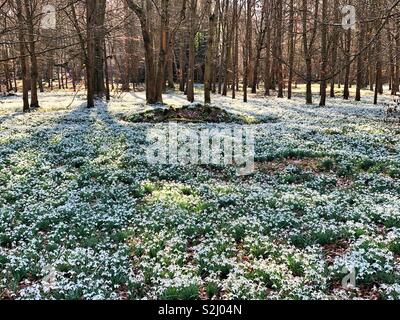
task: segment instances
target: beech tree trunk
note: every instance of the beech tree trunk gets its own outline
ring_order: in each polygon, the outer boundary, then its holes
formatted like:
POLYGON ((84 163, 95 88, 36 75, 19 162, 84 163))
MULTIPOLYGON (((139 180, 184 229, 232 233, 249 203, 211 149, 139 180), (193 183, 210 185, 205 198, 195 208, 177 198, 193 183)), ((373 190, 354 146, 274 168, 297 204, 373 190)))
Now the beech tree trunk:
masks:
POLYGON ((271 31, 272 33, 270 19, 270 14, 269 14, 267 19, 266 32, 266 38, 265 45, 266 49, 265 56, 264 78, 265 96, 270 96, 271 82, 271 31))
POLYGON ((344 88, 343 99, 348 100, 350 96, 349 88, 350 74, 350 67, 351 69, 350 60, 351 40, 351 29, 350 29, 346 32, 345 39, 345 71, 344 88))
POLYGON ((307 13, 308 7, 308 2, 307 0, 303 0, 302 3, 302 14, 303 36, 303 45, 304 53, 306 68, 306 103, 308 104, 312 104, 312 62, 309 45, 308 40, 308 17, 307 13))
POLYGON ((238 89, 238 67, 239 49, 239 45, 238 24, 238 0, 234 0, 233 5, 233 21, 232 25, 233 29, 234 44, 233 53, 233 61, 232 92, 232 99, 236 99, 236 92, 238 89))
POLYGON ((399 89, 400 85, 399 80, 400 82, 400 21, 396 21, 395 26, 396 24, 396 29, 395 50, 395 59, 394 57, 395 63, 395 69, 393 82, 392 87, 392 94, 395 95, 400 91, 399 89))
POLYGON ((194 79, 195 57, 195 39, 196 33, 195 28, 196 18, 197 0, 190 0, 190 19, 189 42, 189 61, 188 70, 187 93, 187 98, 189 102, 194 103, 194 79))
POLYGON ((170 38, 168 47, 167 48, 167 76, 168 88, 171 89, 175 89, 174 76, 174 58, 175 38, 175 34, 170 34, 170 38))
MULTIPOLYGON (((382 82, 381 84, 382 76, 382 66, 381 57, 378 55, 377 54, 376 61, 375 80, 375 85, 374 100, 374 104, 377 105, 378 103, 378 96, 381 90, 382 82)), ((378 36, 376 42, 376 52, 381 52, 381 41, 380 36, 378 36)))
POLYGON ((104 24, 105 22, 106 4, 106 0, 97 0, 95 5, 94 14, 94 51, 95 57, 94 59, 95 65, 93 77, 94 85, 94 92, 95 96, 102 97, 105 93, 105 74, 104 69, 105 63, 104 59, 105 55, 104 53, 105 43, 105 28, 104 24))
POLYGON ((243 86, 244 98, 244 102, 248 102, 248 95, 249 73, 249 66, 250 52, 251 42, 250 37, 251 39, 252 7, 252 0, 247 0, 247 8, 246 29, 246 39, 244 49, 244 59, 243 63, 244 73, 243 86))
POLYGON ((126 0, 129 8, 136 14, 140 22, 143 40, 145 55, 145 69, 146 77, 145 81, 146 89, 146 99, 148 104, 155 104, 161 102, 157 93, 157 84, 156 69, 155 56, 153 46, 153 34, 150 25, 149 19, 151 19, 150 14, 152 6, 152 0, 142 0, 142 6, 140 6, 132 0, 126 0))
POLYGON ((214 43, 214 33, 216 25, 216 16, 215 12, 211 12, 212 10, 211 5, 212 7, 212 0, 207 0, 206 7, 207 5, 206 12, 209 16, 209 31, 207 43, 207 48, 205 64, 204 84, 205 98, 205 104, 211 104, 211 96, 212 84, 211 86, 212 78, 212 63, 214 52, 213 53, 214 43))
POLYGON ((36 53, 35 37, 34 14, 32 4, 29 0, 24 0, 25 9, 26 15, 26 21, 28 36, 29 48, 29 52, 31 63, 30 72, 31 70, 31 97, 30 108, 39 108, 38 93, 37 86, 38 88, 38 76, 39 78, 38 69, 38 65, 36 53))
POLYGON ((294 71, 293 73, 294 63, 295 44, 294 23, 294 0, 290 0, 289 11, 289 38, 290 36, 289 44, 289 69, 288 90, 288 99, 292 99, 292 89, 293 77, 294 71))
POLYGON ((277 45, 277 69, 278 91, 278 98, 282 98, 284 97, 283 93, 283 89, 284 83, 283 76, 282 59, 283 61, 282 44, 283 34, 285 29, 282 27, 283 19, 283 5, 282 1, 277 1, 276 15, 277 35, 276 43, 277 45))
POLYGON ((179 50, 179 68, 178 73, 179 85, 179 89, 181 92, 185 92, 186 78, 186 63, 187 57, 186 50, 187 52, 186 38, 182 33, 180 49, 179 50))
MULTIPOLYGON (((94 34, 96 29, 95 17, 96 11, 96 0, 86 0, 87 8, 86 7, 87 15, 87 52, 86 71, 87 93, 87 108, 93 108, 95 105, 94 101, 95 95, 95 56, 96 52, 95 47, 95 38, 94 34)), ((61 76, 59 71, 59 86, 61 86, 61 76)))
POLYGON ((323 0, 322 5, 322 15, 323 19, 322 23, 321 46, 322 58, 321 56, 322 61, 321 68, 321 85, 320 92, 321 90, 320 106, 323 107, 326 105, 327 82, 326 78, 327 74, 328 52, 327 43, 328 23, 327 10, 327 0, 323 0))
POLYGON ((257 93, 259 67, 261 58, 261 54, 265 40, 266 28, 266 22, 268 11, 268 1, 270 0, 264 0, 263 3, 261 21, 260 20, 261 29, 258 35, 257 41, 256 50, 255 64, 253 70, 253 78, 254 80, 252 84, 252 93, 257 93))
POLYGON ((24 27, 23 29, 24 23, 22 0, 15 0, 16 2, 17 13, 18 25, 18 33, 19 47, 20 59, 22 79, 23 101, 23 112, 29 112, 29 98, 28 85, 27 72, 26 57, 25 59, 26 53, 25 46, 24 27))
MULTIPOLYGON (((333 29, 332 33, 331 46, 331 73, 335 73, 338 63, 337 64, 338 58, 338 46, 340 34, 339 27, 335 26, 333 29)), ((333 5, 334 11, 334 22, 337 24, 341 23, 340 22, 340 14, 339 16, 340 11, 336 9, 339 8, 339 0, 335 0, 333 5)), ((330 97, 333 98, 335 97, 335 81, 337 77, 338 76, 333 76, 330 81, 330 97)))
POLYGON ((156 87, 157 101, 162 103, 162 94, 164 90, 165 84, 165 73, 167 58, 167 48, 170 41, 169 34, 169 0, 162 0, 161 5, 161 19, 160 42, 160 48, 158 66, 156 87))
MULTIPOLYGON (((355 100, 357 101, 361 101, 361 90, 363 86, 364 63, 365 54, 359 54, 358 58, 357 59, 357 70, 356 91, 356 95, 355 100)), ((358 51, 360 52, 362 51, 365 45, 365 27, 363 24, 360 28, 358 36, 358 51)))
MULTIPOLYGON (((232 76, 232 71, 231 67, 232 59, 232 50, 233 32, 231 32, 231 28, 229 24, 230 23, 229 16, 227 13, 225 16, 225 31, 226 35, 225 42, 225 53, 223 69, 224 77, 222 96, 227 96, 228 88, 230 84, 232 76)), ((229 2, 228 0, 225 8, 226 12, 229 12, 229 2)))

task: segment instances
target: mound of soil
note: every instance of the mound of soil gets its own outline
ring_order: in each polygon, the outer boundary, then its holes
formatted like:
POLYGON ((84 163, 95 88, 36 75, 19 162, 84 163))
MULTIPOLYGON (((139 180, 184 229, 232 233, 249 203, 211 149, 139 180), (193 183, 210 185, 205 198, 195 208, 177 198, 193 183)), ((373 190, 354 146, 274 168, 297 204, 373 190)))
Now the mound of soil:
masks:
POLYGON ((158 109, 146 111, 141 113, 124 116, 122 120, 134 123, 153 123, 176 122, 182 122, 191 123, 195 122, 200 123, 227 123, 250 124, 259 124, 269 122, 276 122, 277 119, 271 117, 257 118, 246 115, 239 115, 227 112, 227 111, 217 107, 206 106, 198 104, 196 105, 191 105, 178 108, 170 107, 167 109, 158 109))

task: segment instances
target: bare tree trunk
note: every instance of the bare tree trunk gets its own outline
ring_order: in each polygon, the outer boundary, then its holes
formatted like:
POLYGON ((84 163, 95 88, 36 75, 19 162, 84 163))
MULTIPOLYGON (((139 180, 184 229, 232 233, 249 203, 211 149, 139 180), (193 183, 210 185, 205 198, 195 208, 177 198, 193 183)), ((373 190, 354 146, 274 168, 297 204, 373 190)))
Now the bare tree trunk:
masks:
POLYGON ((267 23, 266 28, 266 36, 265 47, 266 45, 265 61, 264 78, 265 96, 270 96, 271 80, 271 25, 269 17, 269 15, 266 22, 267 23))
POLYGON ((147 104, 154 104, 158 102, 157 98, 156 83, 156 71, 154 55, 153 47, 152 42, 152 37, 147 30, 142 30, 144 42, 145 51, 146 55, 146 94, 147 104))
POLYGON ((197 0, 191 0, 190 5, 190 19, 189 42, 189 63, 188 70, 187 93, 187 98, 189 102, 194 103, 194 79, 195 57, 195 40, 196 32, 195 30, 196 18, 197 0))
POLYGON ((374 91, 375 77, 376 63, 375 54, 375 50, 374 46, 370 46, 369 50, 368 51, 368 71, 369 85, 369 89, 370 91, 374 91))
MULTIPOLYGON (((87 108, 94 108, 95 85, 94 81, 95 65, 95 41, 94 37, 95 29, 95 20, 96 4, 96 0, 86 0, 86 10, 87 18, 86 16, 87 24, 87 53, 86 70, 87 92, 87 108)), ((59 80, 60 78, 60 72, 59 74, 59 80)), ((60 86, 60 79, 59 84, 60 86)))
POLYGON ((247 9, 246 30, 246 41, 244 49, 244 75, 243 84, 244 98, 244 102, 248 102, 248 85, 249 81, 248 77, 249 73, 249 64, 251 40, 250 41, 251 34, 252 12, 252 0, 247 0, 247 9))
MULTIPOLYGON (((357 59, 357 74, 356 95, 355 100, 357 101, 361 101, 361 90, 363 86, 364 61, 365 54, 359 54, 358 58, 357 59)), ((363 50, 365 43, 365 26, 361 24, 358 36, 358 50, 360 53, 362 49, 363 50)))
POLYGON ((37 89, 38 83, 38 66, 36 52, 34 22, 34 14, 32 4, 29 0, 24 0, 25 9, 26 15, 26 22, 28 34, 29 49, 29 53, 31 61, 31 99, 30 108, 39 108, 38 93, 37 89))
POLYGON ((391 34, 391 30, 389 28, 387 31, 387 37, 389 49, 389 57, 390 69, 389 67, 390 73, 390 77, 389 90, 391 90, 391 94, 394 95, 395 95, 393 88, 394 87, 395 69, 395 64, 394 49, 393 42, 395 45, 395 42, 391 34))
POLYGON ((145 54, 146 84, 146 99, 148 104, 154 104, 160 102, 157 98, 157 92, 156 88, 157 86, 156 69, 154 56, 153 41, 153 35, 151 30, 150 25, 149 19, 151 19, 150 15, 152 6, 153 5, 151 0, 144 0, 142 3, 143 7, 138 5, 132 0, 126 0, 129 8, 136 14, 140 22, 144 46, 145 54))
POLYGON ((325 79, 327 74, 328 53, 327 42, 328 25, 327 8, 327 0, 323 0, 322 3, 322 16, 323 22, 322 22, 321 47, 322 54, 321 77, 321 85, 320 92, 321 90, 320 106, 323 107, 326 105, 327 84, 327 80, 325 79))
POLYGON ((165 73, 167 54, 167 47, 170 41, 169 36, 170 36, 169 31, 169 0, 161 0, 161 19, 160 42, 160 48, 158 65, 157 78, 156 88, 157 100, 158 102, 162 102, 162 94, 164 90, 165 82, 165 73))
POLYGON ((170 37, 169 45, 167 49, 167 76, 168 88, 171 89, 175 89, 174 78, 174 58, 175 38, 175 34, 171 34, 170 37))
POLYGON ((13 60, 13 76, 14 88, 16 94, 18 92, 17 77, 17 65, 15 60, 13 60))
POLYGON ((253 70, 254 66, 253 59, 253 21, 252 21, 255 4, 255 0, 251 0, 250 7, 251 5, 250 11, 248 28, 248 37, 249 35, 248 42, 249 40, 248 49, 248 86, 252 86, 254 80, 253 77, 253 70))
POLYGON ((185 78, 186 70, 186 61, 187 57, 186 50, 187 46, 186 45, 186 39, 182 32, 182 37, 179 52, 179 68, 178 72, 179 84, 179 89, 181 92, 185 92, 186 76, 185 78))
POLYGON ((278 98, 282 98, 284 97, 283 92, 283 87, 284 85, 283 80, 282 57, 283 59, 282 50, 282 44, 283 34, 285 29, 283 27, 282 29, 283 17, 283 6, 282 1, 277 1, 277 9, 276 20, 277 27, 278 29, 276 42, 277 46, 277 69, 278 91, 278 98))
MULTIPOLYGON (((336 72, 338 57, 338 46, 340 34, 338 29, 337 28, 339 27, 334 27, 334 28, 332 36, 331 57, 331 72, 334 73, 336 72)), ((334 19, 335 23, 339 23, 340 18, 339 14, 339 10, 336 8, 339 8, 339 0, 335 0, 333 5, 334 11, 334 19)), ((331 78, 330 83, 330 97, 333 98, 335 97, 335 81, 337 77, 335 77, 335 76, 331 78)))
POLYGON ((213 50, 214 46, 214 35, 216 24, 216 16, 215 12, 211 12, 212 0, 207 0, 206 6, 206 12, 209 16, 209 32, 207 44, 207 48, 205 66, 204 84, 205 96, 205 104, 211 104, 211 96, 212 66, 212 62, 214 54, 213 50))
POLYGON ((219 52, 219 47, 221 36, 221 28, 220 26, 222 18, 221 7, 221 0, 216 0, 216 9, 215 11, 219 14, 215 17, 218 21, 216 23, 217 27, 214 48, 214 65, 213 76, 212 93, 217 93, 217 80, 218 82, 218 91, 220 94, 220 76, 221 66, 219 58, 221 55, 217 52, 219 52), (218 73, 217 71, 218 68, 218 73))
POLYGON ((233 35, 232 31, 229 26, 229 17, 228 13, 229 11, 229 1, 227 1, 227 4, 225 10, 226 10, 225 21, 226 39, 225 37, 225 53, 223 69, 224 75, 224 79, 222 95, 227 96, 228 87, 230 83, 231 79, 232 71, 230 67, 231 67, 232 55, 232 47, 233 35))
POLYGON ((225 46, 226 40, 226 20, 225 15, 227 14, 223 14, 226 12, 225 8, 229 2, 226 0, 221 0, 222 2, 222 10, 220 10, 219 18, 218 39, 221 37, 222 39, 221 51, 219 55, 218 74, 218 94, 222 94, 223 79, 224 71, 224 64, 226 52, 226 44, 225 46))
POLYGON ((105 72, 106 88, 105 86, 106 92, 106 101, 110 101, 110 88, 109 73, 108 58, 107 53, 107 49, 106 42, 104 42, 104 66, 105 72))
POLYGON ((259 67, 261 58, 261 54, 265 40, 266 28, 265 26, 268 12, 268 7, 267 9, 268 4, 268 0, 264 0, 263 3, 261 21, 260 20, 261 29, 258 35, 256 49, 256 54, 253 71, 253 80, 254 78, 252 85, 252 93, 257 93, 259 67))
POLYGON ((345 67, 346 65, 345 71, 344 88, 343 99, 348 100, 350 96, 349 88, 350 74, 350 70, 351 66, 350 62, 351 40, 351 29, 350 29, 346 32, 345 39, 345 67))
POLYGON ((400 85, 399 83, 400 79, 400 21, 396 21, 395 23, 396 27, 396 31, 395 52, 395 70, 392 88, 392 94, 395 95, 400 91, 399 89, 400 85))
POLYGON ((29 112, 29 98, 28 85, 27 72, 26 57, 25 59, 26 53, 25 47, 24 28, 23 29, 24 24, 23 9, 21 0, 16 0, 17 13, 18 25, 18 32, 19 48, 21 68, 22 77, 23 103, 23 112, 29 112))
POLYGON ((293 77, 294 71, 293 73, 294 63, 295 44, 294 23, 294 0, 290 0, 289 15, 289 35, 290 39, 289 50, 289 69, 288 90, 288 99, 292 99, 292 89, 293 77))
POLYGON ((233 54, 233 76, 232 83, 233 81, 232 88, 232 99, 236 99, 236 94, 238 78, 238 69, 239 45, 238 24, 238 0, 234 0, 233 7, 233 26, 232 24, 233 30, 234 43, 233 54))
POLYGON ((106 4, 106 0, 97 0, 94 13, 95 34, 94 37, 95 66, 94 71, 94 93, 99 97, 103 97, 105 92, 105 88, 104 65, 105 65, 104 58, 105 28, 104 24, 105 22, 106 4))
MULTIPOLYGON (((380 91, 382 84, 381 82, 382 78, 382 61, 380 55, 378 54, 376 58, 376 66, 375 83, 374 102, 375 105, 379 104, 378 103, 378 95, 380 91)), ((381 51, 381 40, 379 34, 376 41, 376 52, 380 53, 381 51)))
POLYGON ((308 104, 312 104, 312 62, 310 48, 308 41, 308 14, 307 16, 308 10, 308 2, 307 0, 303 0, 302 3, 302 14, 303 36, 303 43, 304 53, 306 68, 306 103, 308 104))
POLYGON ((60 91, 62 89, 61 82, 61 75, 60 77, 61 72, 61 68, 59 66, 57 69, 57 73, 58 87, 60 91))

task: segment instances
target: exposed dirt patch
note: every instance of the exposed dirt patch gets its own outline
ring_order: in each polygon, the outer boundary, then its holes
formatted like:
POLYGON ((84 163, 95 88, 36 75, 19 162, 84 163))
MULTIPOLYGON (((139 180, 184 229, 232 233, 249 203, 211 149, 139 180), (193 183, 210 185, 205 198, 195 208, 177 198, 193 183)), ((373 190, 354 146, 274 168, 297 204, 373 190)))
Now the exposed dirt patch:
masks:
POLYGON ((340 240, 333 244, 325 245, 323 248, 324 253, 328 264, 331 265, 333 264, 336 257, 342 256, 346 253, 349 248, 349 243, 345 240, 340 240))
POLYGON ((262 172, 272 174, 285 170, 285 168, 291 165, 295 166, 303 170, 307 170, 315 172, 318 172, 318 163, 320 159, 306 158, 308 159, 281 159, 269 162, 256 162, 256 169, 262 172))
POLYGON ((125 301, 129 300, 129 289, 127 285, 120 285, 120 286, 117 290, 119 296, 121 300, 125 301))
POLYGON ((349 178, 345 177, 338 177, 337 180, 337 186, 340 188, 349 188, 353 186, 354 181, 349 178))
POLYGON ((275 122, 279 119, 271 117, 266 117, 258 118, 246 115, 233 114, 217 107, 207 106, 197 104, 195 105, 190 105, 179 108, 170 107, 167 109, 157 109, 135 114, 124 116, 122 116, 122 120, 134 123, 162 123, 166 122, 207 123, 227 123, 250 124, 259 124, 271 122, 275 122))

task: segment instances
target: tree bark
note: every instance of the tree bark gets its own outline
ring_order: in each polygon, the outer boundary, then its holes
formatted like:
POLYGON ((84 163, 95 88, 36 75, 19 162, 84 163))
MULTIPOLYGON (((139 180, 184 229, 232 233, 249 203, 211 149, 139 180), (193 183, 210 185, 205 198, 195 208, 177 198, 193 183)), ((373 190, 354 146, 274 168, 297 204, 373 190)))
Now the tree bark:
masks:
MULTIPOLYGON (((378 94, 380 93, 382 84, 381 82, 382 78, 382 61, 380 55, 378 54, 376 58, 376 62, 375 79, 375 85, 374 100, 374 104, 377 105, 378 103, 378 94)), ((381 51, 381 39, 379 35, 377 36, 376 45, 376 52, 380 53, 381 51)), ((379 27, 377 26, 376 30, 379 27)))
POLYGON ((211 89, 212 75, 212 62, 214 54, 213 50, 214 46, 214 35, 216 24, 216 16, 215 12, 211 12, 212 10, 211 6, 212 4, 212 0, 207 0, 206 6, 206 11, 209 16, 209 31, 207 43, 207 48, 205 64, 204 84, 205 98, 205 104, 211 104, 211 93, 212 87, 211 89))
POLYGON ((282 1, 277 1, 277 9, 276 7, 277 13, 276 12, 277 37, 276 41, 277 47, 277 69, 278 91, 278 98, 282 98, 284 97, 283 92, 283 85, 284 87, 283 78, 283 71, 282 62, 283 58, 282 49, 282 44, 283 34, 285 29, 283 27, 282 29, 283 19, 283 6, 282 1))
POLYGON ((293 73, 294 63, 295 44, 294 23, 294 0, 290 0, 289 11, 289 38, 290 36, 289 45, 289 69, 288 90, 288 99, 292 99, 292 89, 293 77, 294 71, 293 73))
POLYGON ((38 69, 38 65, 36 53, 35 37, 34 14, 32 4, 29 0, 24 0, 25 9, 26 15, 26 22, 28 34, 29 49, 29 53, 31 62, 31 99, 30 108, 39 108, 38 93, 37 86, 38 88, 38 76, 39 78, 38 69))
POLYGON ((23 8, 21 0, 16 0, 17 15, 18 23, 18 35, 19 47, 20 59, 22 78, 23 102, 23 112, 29 112, 29 95, 28 88, 27 69, 26 60, 25 56, 26 56, 25 44, 24 29, 23 27, 24 25, 23 8))
POLYGON ((182 32, 182 37, 179 52, 179 68, 178 73, 179 85, 179 89, 181 92, 185 92, 186 78, 186 69, 187 51, 186 38, 182 32))
POLYGON ((161 0, 161 19, 160 42, 160 48, 158 66, 156 87, 157 101, 162 103, 162 94, 164 90, 165 82, 165 71, 167 59, 167 48, 170 41, 169 26, 169 0, 161 0))
POLYGON ((95 26, 94 43, 95 62, 94 75, 94 94, 99 97, 103 97, 105 90, 105 79, 104 64, 105 66, 104 58, 105 28, 104 24, 105 22, 106 4, 106 0, 97 0, 94 13, 94 22, 95 26))
POLYGON ((189 102, 194 103, 194 79, 195 57, 195 43, 196 29, 195 31, 196 18, 197 0, 190 0, 190 19, 189 42, 189 61, 188 70, 187 93, 187 98, 189 102))
MULTIPOLYGON (((335 73, 336 71, 338 57, 338 46, 340 33, 339 32, 338 27, 334 27, 332 34, 331 59, 331 67, 330 69, 332 73, 335 73)), ((334 9, 334 19, 335 23, 339 23, 340 18, 338 9, 339 7, 339 0, 335 0, 333 5, 334 9)), ((335 76, 331 78, 330 83, 330 97, 333 98, 335 97, 335 81, 337 77, 335 77, 335 76)))
POLYGON ((344 88, 343 99, 348 100, 350 96, 349 86, 350 76, 351 60, 350 62, 351 46, 351 29, 350 29, 346 32, 345 37, 345 67, 346 65, 345 71, 344 88))
POLYGON ((268 14, 266 29, 266 37, 265 46, 266 48, 265 57, 264 78, 265 96, 270 96, 271 82, 271 31, 270 14, 268 14))
POLYGON ((152 6, 151 0, 144 0, 142 3, 143 7, 138 5, 132 0, 126 0, 129 8, 136 14, 140 22, 144 46, 145 54, 145 69, 146 77, 145 81, 146 89, 146 99, 148 104, 155 104, 163 101, 158 101, 156 86, 157 87, 156 67, 154 56, 155 56, 153 46, 153 35, 151 30, 150 25, 149 19, 151 19, 150 15, 152 6))
POLYGON ((392 89, 392 94, 395 95, 400 91, 399 89, 400 85, 399 80, 400 82, 400 21, 396 21, 395 23, 396 27, 396 31, 395 50, 395 69, 393 82, 392 89))
POLYGON ((322 5, 322 19, 323 19, 322 23, 321 46, 322 55, 321 60, 322 58, 321 71, 321 85, 320 92, 321 90, 320 106, 323 107, 326 105, 327 82, 326 78, 327 72, 328 55, 327 40, 328 27, 327 10, 327 0, 323 0, 322 5))
MULTIPOLYGON (((87 36, 87 48, 86 71, 87 93, 87 108, 94 108, 95 104, 94 102, 95 92, 95 82, 94 78, 95 68, 95 41, 94 37, 95 29, 95 20, 96 4, 96 0, 86 0, 86 4, 87 36)), ((59 86, 61 85, 60 76, 59 74, 59 86)))
POLYGON ((303 43, 304 55, 306 67, 306 103, 308 104, 312 104, 312 62, 309 44, 308 41, 308 34, 307 36, 308 30, 308 17, 307 13, 308 7, 308 2, 307 0, 303 0, 302 3, 302 14, 303 36, 303 43))
POLYGON ((238 0, 234 0, 233 7, 233 27, 234 39, 233 60, 233 76, 232 83, 233 81, 232 88, 232 99, 236 99, 236 92, 238 89, 238 78, 239 80, 238 71, 239 47, 238 21, 239 20, 238 13, 238 0))
POLYGON ((246 29, 246 39, 244 49, 244 59, 243 63, 244 71, 243 88, 244 94, 244 102, 248 102, 248 94, 249 72, 249 65, 250 53, 251 41, 250 39, 251 35, 252 13, 252 0, 247 0, 247 8, 246 29))
POLYGON ((227 96, 228 88, 231 81, 232 72, 231 68, 232 56, 232 48, 233 34, 231 29, 229 26, 229 14, 228 16, 229 8, 229 1, 227 1, 227 4, 225 8, 226 12, 225 19, 225 31, 226 35, 225 42, 225 53, 223 69, 224 77, 222 96, 227 96))
POLYGON ((261 16, 261 23, 260 21, 261 28, 257 38, 256 52, 256 56, 254 64, 255 64, 253 71, 253 78, 254 80, 252 84, 252 92, 253 94, 257 93, 259 67, 261 58, 261 54, 265 40, 266 28, 266 22, 268 11, 268 0, 264 0, 263 3, 262 11, 261 16))
MULTIPOLYGON (((361 90, 363 86, 364 61, 365 54, 360 54, 357 59, 357 78, 356 83, 357 81, 356 88, 356 94, 355 101, 361 101, 361 90)), ((365 26, 361 24, 358 36, 358 50, 360 53, 363 49, 365 45, 365 26)))

